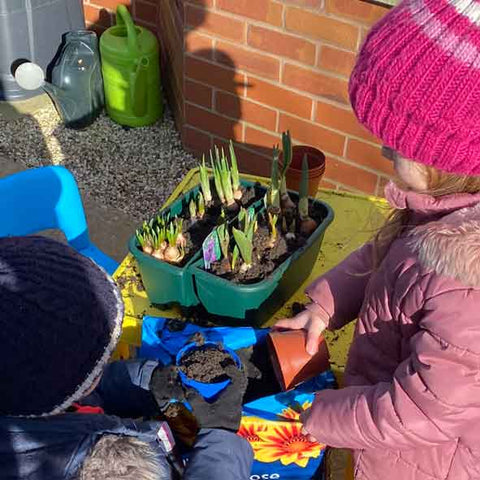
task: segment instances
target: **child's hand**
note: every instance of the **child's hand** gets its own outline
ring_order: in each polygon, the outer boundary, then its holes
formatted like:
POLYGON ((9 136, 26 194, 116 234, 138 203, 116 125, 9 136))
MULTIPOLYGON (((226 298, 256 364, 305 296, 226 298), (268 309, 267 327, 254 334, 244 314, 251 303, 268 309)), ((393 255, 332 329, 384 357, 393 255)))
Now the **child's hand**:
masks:
POLYGON ((304 426, 308 419, 311 413, 311 408, 307 409, 301 413, 300 418, 300 422, 303 424, 302 427, 301 433, 307 437, 308 441, 313 442, 318 442, 318 440, 306 430, 305 426, 304 426))
POLYGON ((327 327, 328 323, 328 318, 323 318, 316 314, 308 310, 305 310, 294 317, 290 319, 283 319, 277 322, 272 328, 275 329, 283 329, 298 330, 303 329, 307 331, 307 339, 306 350, 311 356, 318 352, 319 340, 322 333, 327 327))

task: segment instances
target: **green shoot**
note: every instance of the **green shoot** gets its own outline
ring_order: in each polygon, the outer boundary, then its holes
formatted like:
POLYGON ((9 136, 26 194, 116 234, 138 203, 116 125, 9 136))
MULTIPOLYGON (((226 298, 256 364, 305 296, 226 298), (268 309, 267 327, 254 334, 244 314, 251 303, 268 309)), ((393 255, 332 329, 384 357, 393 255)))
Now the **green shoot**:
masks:
POLYGON ((232 232, 233 230, 233 235, 237 246, 239 250, 245 266, 247 269, 252 266, 253 248, 253 243, 251 239, 243 232, 233 227, 232 232))
POLYGON ((230 152, 232 182, 232 184, 234 195, 235 200, 241 200, 242 196, 238 166, 236 155, 234 149, 233 142, 230 140, 229 148, 230 152))
POLYGON ((228 162, 224 152, 222 148, 222 155, 220 163, 219 161, 219 166, 221 174, 221 179, 223 192, 225 197, 225 199, 227 206, 231 205, 235 203, 233 192, 232 183, 232 177, 228 162))
POLYGON ((241 207, 239 212, 238 215, 238 223, 241 229, 244 230, 247 214, 247 212, 245 208, 241 207))
POLYGON ((251 239, 253 238, 253 234, 257 229, 258 224, 257 223, 257 216, 253 209, 246 210, 246 209, 242 207, 239 212, 238 217, 238 225, 241 231, 243 231, 251 239))
POLYGON ((302 220, 308 218, 308 183, 309 179, 307 154, 305 154, 303 158, 302 165, 302 174, 299 195, 299 202, 298 209, 299 215, 302 220))
POLYGON ((272 163, 271 184, 268 193, 268 198, 267 200, 269 207, 279 210, 280 208, 280 194, 279 187, 280 189, 279 180, 279 153, 278 146, 273 147, 273 159, 272 163))
POLYGON ((289 131, 282 133, 282 139, 283 161, 282 171, 281 174, 282 178, 281 191, 282 195, 287 193, 286 186, 286 173, 292 161, 293 153, 292 148, 292 144, 290 135, 289 131))
POLYGON ((235 270, 236 265, 239 255, 239 250, 236 244, 233 250, 231 264, 231 269, 234 270, 235 270))
POLYGON ((169 246, 176 246, 179 233, 180 233, 177 227, 174 222, 171 222, 168 227, 166 231, 166 236, 169 246))
POLYGON ((201 187, 203 194, 205 202, 208 206, 212 200, 212 196, 210 186, 210 180, 205 162, 205 157, 203 154, 202 161, 200 165, 200 175, 201 187))
POLYGON ((164 245, 166 234, 165 228, 157 226, 154 233, 153 238, 153 243, 152 248, 153 246, 154 251, 159 250, 161 250, 164 245))
POLYGON ((290 132, 288 131, 282 133, 282 141, 283 157, 283 161, 282 176, 285 177, 285 175, 292 162, 293 152, 291 139, 290 132))
POLYGON ((201 220, 204 217, 205 213, 205 202, 204 197, 200 191, 198 194, 197 201, 197 206, 198 216, 201 220))
POLYGON ((213 170, 215 187, 219 198, 221 203, 225 203, 225 195, 223 189, 222 183, 221 172, 219 162, 215 161, 213 157, 212 151, 210 151, 210 156, 212 168, 213 170))
POLYGON ((287 233, 288 230, 287 221, 285 216, 283 216, 282 219, 282 231, 283 233, 287 233))
POLYGON ((275 244, 277 237, 277 230, 276 225, 278 220, 278 216, 276 215, 272 215, 269 211, 268 214, 268 219, 270 230, 270 238, 269 247, 272 248, 275 244))
POLYGON ((197 207, 196 203, 194 199, 192 199, 189 204, 189 211, 190 217, 191 219, 195 219, 197 216, 197 207))
POLYGON ((283 166, 281 174, 280 186, 281 198, 282 209, 287 210, 291 210, 295 209, 295 205, 288 194, 286 178, 287 171, 291 164, 293 156, 293 152, 291 139, 290 132, 288 131, 282 133, 283 162, 283 166))
POLYGON ((228 259, 228 255, 230 242, 230 236, 228 230, 228 225, 227 223, 223 223, 217 227, 217 232, 223 257, 228 259))
POLYGON ((146 243, 146 236, 142 231, 141 229, 137 229, 135 232, 135 235, 138 243, 142 249, 142 251, 146 243))

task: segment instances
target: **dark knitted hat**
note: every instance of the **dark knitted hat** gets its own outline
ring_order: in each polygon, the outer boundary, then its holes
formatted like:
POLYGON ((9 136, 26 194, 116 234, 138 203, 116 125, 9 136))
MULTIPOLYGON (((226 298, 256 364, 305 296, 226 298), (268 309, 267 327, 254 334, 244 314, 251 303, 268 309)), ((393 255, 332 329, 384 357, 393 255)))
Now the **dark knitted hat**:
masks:
POLYGON ((112 279, 94 263, 68 246, 43 237, 22 237, 0 238, 0 415, 27 416, 39 416, 60 413, 84 396, 102 372, 116 345, 120 335, 123 316, 123 305, 120 294, 112 279))

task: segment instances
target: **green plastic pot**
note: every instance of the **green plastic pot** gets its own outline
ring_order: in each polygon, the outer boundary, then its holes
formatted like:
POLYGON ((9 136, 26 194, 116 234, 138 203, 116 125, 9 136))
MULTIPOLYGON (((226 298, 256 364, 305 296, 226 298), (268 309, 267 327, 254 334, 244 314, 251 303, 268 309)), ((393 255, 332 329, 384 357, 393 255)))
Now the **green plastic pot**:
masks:
MULTIPOLYGON (((152 303, 160 305, 166 305, 172 303, 179 303, 187 307, 194 306, 199 303, 198 299, 195 293, 192 276, 189 266, 193 264, 201 255, 200 251, 195 254, 182 268, 157 259, 150 255, 146 254, 140 249, 136 238, 134 234, 129 241, 129 249, 136 260, 148 298, 152 303)), ((163 210, 162 213, 170 212, 171 217, 181 214, 185 202, 189 202, 199 191, 199 187, 197 186, 178 199, 168 208, 163 210)))
MULTIPOLYGON (((203 269, 203 259, 197 260, 192 266, 197 295, 201 303, 210 314, 220 316, 246 320, 253 323, 260 324, 266 320, 295 293, 311 273, 320 250, 326 228, 333 221, 334 215, 332 208, 327 204, 318 200, 314 200, 315 204, 320 205, 325 211, 325 218, 310 237, 304 246, 297 250, 272 272, 268 278, 253 284, 238 284, 219 277, 203 269)), ((292 197, 297 196, 291 192, 292 197)))
MULTIPOLYGON (((129 250, 136 259, 146 293, 149 299, 153 304, 162 305, 177 303, 185 307, 191 307, 199 304, 194 285, 192 267, 198 260, 202 261, 203 255, 201 250, 195 253, 189 261, 182 267, 176 266, 157 259, 140 250, 134 234, 129 241, 129 250)), ((163 210, 162 213, 170 212, 171 217, 180 215, 182 211, 198 193, 201 186, 197 186, 179 198, 169 207, 163 210)), ((255 182, 241 181, 241 185, 245 187, 255 186, 255 182)), ((258 207, 264 200, 258 200, 252 204, 258 207)), ((259 186, 259 190, 266 191, 266 189, 259 186)))

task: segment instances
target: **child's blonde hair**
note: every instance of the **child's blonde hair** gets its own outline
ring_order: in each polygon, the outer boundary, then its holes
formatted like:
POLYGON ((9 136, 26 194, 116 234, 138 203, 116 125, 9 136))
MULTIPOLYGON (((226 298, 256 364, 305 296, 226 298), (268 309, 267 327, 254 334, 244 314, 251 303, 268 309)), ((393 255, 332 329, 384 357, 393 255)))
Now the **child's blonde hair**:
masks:
MULTIPOLYGON (((436 197, 459 193, 476 193, 480 192, 480 176, 470 176, 453 174, 441 171, 433 167, 417 163, 413 163, 420 173, 424 174, 427 182, 427 189, 423 193, 436 197)), ((395 210, 391 212, 386 221, 373 238, 373 269, 378 268, 393 241, 402 234, 405 228, 409 226, 409 209, 403 210, 395 210)), ((407 187, 399 180, 394 181, 401 187, 407 187)))
POLYGON ((135 437, 114 435, 103 435, 93 448, 81 467, 75 480, 171 480, 171 475, 167 460, 163 464, 160 458, 149 444, 135 437))

